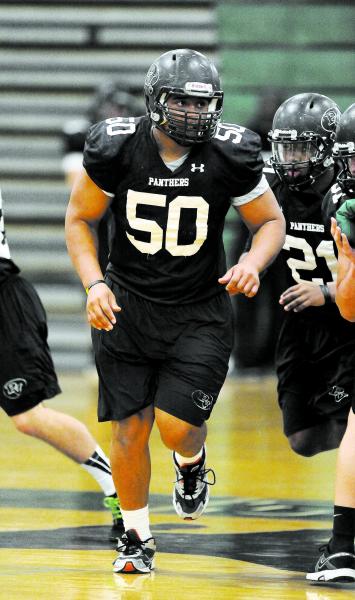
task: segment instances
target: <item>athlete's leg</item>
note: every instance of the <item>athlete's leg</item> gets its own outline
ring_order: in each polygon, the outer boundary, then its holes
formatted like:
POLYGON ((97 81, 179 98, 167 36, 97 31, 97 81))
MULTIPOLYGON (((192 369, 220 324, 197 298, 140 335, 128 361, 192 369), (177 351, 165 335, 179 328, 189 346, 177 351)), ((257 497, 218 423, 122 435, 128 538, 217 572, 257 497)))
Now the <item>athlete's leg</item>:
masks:
POLYGON ((207 506, 209 499, 209 485, 215 484, 215 476, 212 469, 206 469, 206 452, 204 443, 207 435, 207 427, 205 421, 199 426, 188 423, 156 407, 155 412, 157 425, 163 442, 169 449, 173 450, 173 458, 176 477, 173 494, 173 505, 178 515, 185 519, 196 519, 203 513, 207 506))
POLYGON ((85 425, 75 418, 71 416, 52 409, 47 407, 42 404, 38 404, 37 406, 23 413, 11 417, 17 430, 23 433, 41 440, 49 444, 79 464, 84 463, 93 453, 97 445, 95 440, 90 433, 85 425))
POLYGON ((347 427, 339 448, 337 459, 336 473, 335 494, 335 504, 355 508, 355 415, 352 409, 350 412, 347 427))
POLYGON ((149 572, 154 568, 155 542, 150 530, 148 501, 151 472, 151 467, 149 447, 149 439, 154 420, 153 406, 148 406, 137 413, 119 421, 112 421, 111 459, 112 471, 118 492, 122 497, 122 514, 125 532, 118 544, 118 556, 113 565, 114 572, 131 572, 145 573, 149 572))
POLYGON ((308 574, 306 579, 323 582, 332 581, 339 582, 344 581, 355 582, 355 562, 354 547, 355 523, 355 416, 352 410, 350 411, 347 427, 339 448, 337 459, 335 489, 335 497, 332 536, 327 545, 321 548, 322 553, 315 566, 314 571, 308 574))
POLYGON ((150 455, 148 443, 154 419, 153 406, 148 406, 132 416, 119 421, 112 422, 111 461, 112 474, 121 503, 122 508, 126 511, 134 511, 147 506, 151 471, 150 455))
POLYGON ((112 535, 116 537, 123 528, 120 507, 112 477, 109 459, 97 443, 85 425, 77 419, 71 416, 47 407, 40 403, 30 409, 16 415, 10 416, 17 430, 22 433, 34 437, 47 443, 77 463, 95 479, 105 495, 104 504, 112 513, 113 523, 112 535))

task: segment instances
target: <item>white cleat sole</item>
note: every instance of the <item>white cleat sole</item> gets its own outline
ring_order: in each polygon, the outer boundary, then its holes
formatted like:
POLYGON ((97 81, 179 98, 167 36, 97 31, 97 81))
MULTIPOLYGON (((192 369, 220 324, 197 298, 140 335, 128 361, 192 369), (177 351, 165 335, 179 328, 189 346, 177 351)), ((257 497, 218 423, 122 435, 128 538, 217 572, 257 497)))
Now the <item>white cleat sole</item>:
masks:
POLYGON ((340 569, 335 569, 319 571, 320 572, 308 573, 305 578, 310 581, 321 582, 349 582, 355 582, 355 570, 348 568, 342 568, 340 569))

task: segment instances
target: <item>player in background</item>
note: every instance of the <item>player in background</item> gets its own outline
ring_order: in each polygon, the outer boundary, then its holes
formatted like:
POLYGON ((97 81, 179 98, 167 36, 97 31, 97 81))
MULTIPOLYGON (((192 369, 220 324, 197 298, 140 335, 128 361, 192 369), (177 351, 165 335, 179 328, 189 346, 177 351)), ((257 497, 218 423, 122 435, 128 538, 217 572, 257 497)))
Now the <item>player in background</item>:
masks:
POLYGON ((20 268, 12 261, 4 225, 4 214, 0 195, 0 339, 0 406, 11 419, 18 431, 46 442, 73 460, 88 472, 96 481, 105 495, 104 504, 112 512, 113 522, 111 537, 117 538, 122 531, 122 520, 119 503, 112 478, 109 460, 83 423, 73 417, 46 406, 42 402, 61 393, 47 341, 47 323, 44 308, 32 284, 20 275, 20 268))
POLYGON ((335 181, 340 168, 331 155, 336 127, 340 117, 340 112, 335 102, 326 96, 316 93, 304 93, 288 98, 276 111, 270 136, 272 151, 270 163, 264 171, 281 206, 286 220, 286 240, 280 256, 289 284, 278 299, 285 312, 276 349, 276 369, 278 381, 278 400, 283 416, 284 432, 293 450, 303 456, 309 456, 338 447, 345 430, 347 418, 353 395, 353 381, 355 346, 353 325, 341 318, 335 302, 336 256, 329 225, 324 226, 322 214, 322 200, 335 181))
MULTIPOLYGON (((331 232, 336 244, 338 253, 338 263, 335 299, 342 316, 351 322, 355 322, 355 122, 355 104, 352 104, 342 115, 337 128, 333 154, 336 159, 341 161, 342 167, 338 175, 337 182, 326 195, 323 205, 325 223, 331 222, 331 232)), ((320 582, 355 582, 355 555, 354 548, 355 524, 355 404, 353 392, 346 430, 338 450, 336 472, 332 537, 321 549, 321 553, 313 572, 308 573, 307 579, 320 582)), ((350 343, 347 351, 351 358, 353 350, 350 343)), ((355 386, 355 371, 353 366, 353 391, 355 386)))

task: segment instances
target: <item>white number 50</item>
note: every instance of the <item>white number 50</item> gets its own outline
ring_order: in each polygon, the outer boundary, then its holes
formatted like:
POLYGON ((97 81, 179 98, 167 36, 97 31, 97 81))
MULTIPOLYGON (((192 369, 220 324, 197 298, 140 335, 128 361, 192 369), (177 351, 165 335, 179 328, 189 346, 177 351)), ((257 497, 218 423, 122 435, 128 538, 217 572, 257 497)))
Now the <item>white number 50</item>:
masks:
MULTIPOLYGON (((202 197, 196 196, 178 196, 168 205, 168 213, 165 246, 167 251, 173 256, 191 256, 198 252, 207 237, 208 224, 209 205, 202 197), (190 244, 179 244, 178 240, 181 211, 183 208, 196 210, 196 236, 194 242, 190 244)), ((127 200, 127 218, 130 225, 133 229, 150 233, 150 241, 147 242, 138 240, 132 235, 127 232, 127 236, 130 241, 140 252, 148 254, 154 254, 163 248, 163 230, 156 221, 137 217, 137 204, 166 207, 166 195, 139 192, 128 189, 127 200)))

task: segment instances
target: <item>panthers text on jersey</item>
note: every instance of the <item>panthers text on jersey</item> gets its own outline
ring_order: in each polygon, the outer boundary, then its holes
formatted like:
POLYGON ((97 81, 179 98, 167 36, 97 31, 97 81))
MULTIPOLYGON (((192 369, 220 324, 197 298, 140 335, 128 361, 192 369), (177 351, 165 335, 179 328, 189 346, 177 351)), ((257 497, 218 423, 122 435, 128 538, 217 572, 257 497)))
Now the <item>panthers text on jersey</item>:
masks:
POLYGON ((0 193, 0 285, 12 274, 21 272, 11 259, 9 247, 6 236, 5 228, 4 223, 4 213, 2 203, 1 190, 0 193))
POLYGON ((172 172, 161 159, 155 142, 151 134, 151 124, 148 117, 130 118, 110 118, 91 127, 86 140, 83 164, 88 174, 100 189, 113 197, 111 207, 115 220, 115 234, 111 244, 110 262, 107 271, 112 279, 125 288, 151 300, 162 303, 187 303, 211 297, 224 289, 217 281, 226 268, 222 236, 225 218, 231 203, 238 205, 253 199, 267 189, 267 184, 262 175, 263 162, 260 151, 260 138, 254 132, 233 124, 221 124, 212 142, 194 145, 183 164, 172 172))

